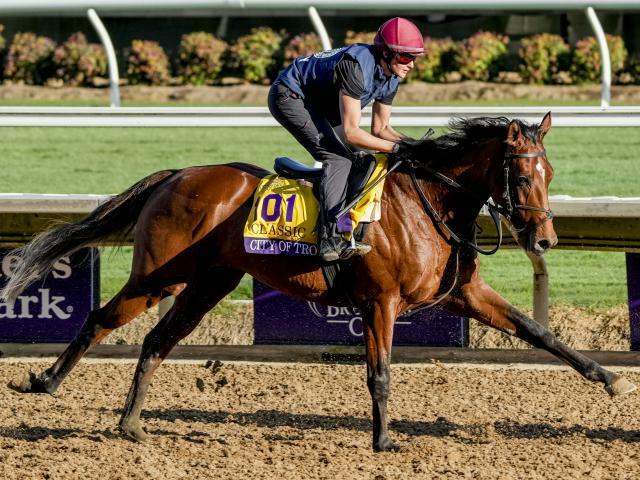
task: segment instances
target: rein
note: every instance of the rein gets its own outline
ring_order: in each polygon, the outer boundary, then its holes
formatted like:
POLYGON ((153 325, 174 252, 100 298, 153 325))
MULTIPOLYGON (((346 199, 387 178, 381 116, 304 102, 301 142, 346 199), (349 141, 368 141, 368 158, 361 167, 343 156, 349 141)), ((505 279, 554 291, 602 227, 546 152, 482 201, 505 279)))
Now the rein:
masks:
MULTIPOLYGON (((440 228, 447 232, 454 243, 470 247, 477 252, 484 255, 492 255, 498 251, 502 242, 502 229, 500 219, 500 213, 513 225, 511 218, 515 210, 527 210, 545 213, 545 219, 536 226, 553 218, 553 212, 549 209, 514 203, 511 199, 511 185, 509 181, 510 171, 510 160, 514 158, 534 158, 547 154, 545 149, 528 153, 512 153, 510 146, 505 152, 503 167, 505 185, 503 195, 504 207, 492 203, 479 197, 476 193, 471 191, 445 175, 427 166, 420 167, 431 176, 452 188, 478 200, 487 208, 496 228, 498 235, 498 242, 492 250, 485 250, 479 247, 476 242, 459 237, 444 221, 431 204, 419 185, 415 172, 417 166, 409 160, 411 168, 410 175, 414 186, 424 208, 440 228)), ((513 228, 516 233, 523 231, 525 227, 519 229, 513 228)))

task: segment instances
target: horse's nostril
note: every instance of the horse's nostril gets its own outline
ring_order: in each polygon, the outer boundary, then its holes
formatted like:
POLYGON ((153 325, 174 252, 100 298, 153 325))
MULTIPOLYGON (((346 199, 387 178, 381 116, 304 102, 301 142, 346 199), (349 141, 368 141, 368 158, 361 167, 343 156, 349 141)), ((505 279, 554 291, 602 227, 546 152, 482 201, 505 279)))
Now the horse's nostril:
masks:
POLYGON ((546 251, 547 250, 551 247, 551 243, 548 240, 544 239, 539 241, 538 242, 538 247, 541 249, 546 251))

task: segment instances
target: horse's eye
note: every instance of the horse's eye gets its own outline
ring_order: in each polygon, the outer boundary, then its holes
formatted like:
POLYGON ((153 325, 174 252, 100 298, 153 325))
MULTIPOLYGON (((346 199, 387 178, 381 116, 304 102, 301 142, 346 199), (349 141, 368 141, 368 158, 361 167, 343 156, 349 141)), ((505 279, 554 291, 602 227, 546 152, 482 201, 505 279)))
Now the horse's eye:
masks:
POLYGON ((517 180, 518 186, 525 187, 530 187, 531 185, 531 180, 529 176, 526 176, 522 175, 524 176, 519 176, 517 180))

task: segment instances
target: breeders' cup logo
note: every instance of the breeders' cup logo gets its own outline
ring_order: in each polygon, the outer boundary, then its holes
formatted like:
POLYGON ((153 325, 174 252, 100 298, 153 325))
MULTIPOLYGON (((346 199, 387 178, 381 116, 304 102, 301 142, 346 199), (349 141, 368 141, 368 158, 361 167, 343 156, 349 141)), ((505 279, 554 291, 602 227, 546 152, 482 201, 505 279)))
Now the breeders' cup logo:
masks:
POLYGON ((317 317, 324 320, 329 324, 342 324, 348 326, 350 334, 356 337, 360 337, 363 335, 362 318, 360 310, 356 308, 329 306, 323 305, 308 301, 307 304, 312 313, 317 317))
MULTIPOLYGON (((348 326, 350 334, 356 337, 363 337, 362 313, 358 308, 327 306, 308 301, 307 303, 309 308, 315 316, 326 321, 329 324, 342 324, 348 326)), ((411 325, 413 321, 407 320, 413 312, 401 316, 396 320, 395 325, 411 325)))
MULTIPOLYGON (((62 320, 69 319, 73 310, 73 306, 69 305, 65 296, 52 295, 50 288, 38 288, 34 290, 30 290, 17 297, 12 305, 0 301, 0 319, 14 319, 18 318, 29 319, 37 318, 44 319, 51 319, 56 318, 62 320)), ((5 283, 12 276, 19 266, 21 261, 19 257, 8 255, 2 259, 0 266, 0 283, 5 283)), ((54 279, 61 280, 70 278, 73 272, 71 265, 70 257, 66 256, 55 262, 49 275, 54 279)), ((35 284, 43 285, 42 279, 35 284)))

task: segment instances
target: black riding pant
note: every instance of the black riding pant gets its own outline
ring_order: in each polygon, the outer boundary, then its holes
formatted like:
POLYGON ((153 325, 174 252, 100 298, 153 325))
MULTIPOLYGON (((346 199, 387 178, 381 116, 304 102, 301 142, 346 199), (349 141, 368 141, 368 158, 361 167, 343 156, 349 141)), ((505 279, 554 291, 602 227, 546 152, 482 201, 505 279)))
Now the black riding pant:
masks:
POLYGON ((268 99, 269 110, 276 120, 292 134, 298 141, 312 156, 316 160, 322 163, 323 172, 320 195, 321 208, 324 218, 322 222, 325 229, 319 233, 324 236, 330 236, 336 233, 335 216, 344 205, 346 194, 348 177, 352 164, 351 160, 352 154, 350 150, 341 140, 328 120, 315 108, 284 85, 277 82, 270 88, 268 99))

